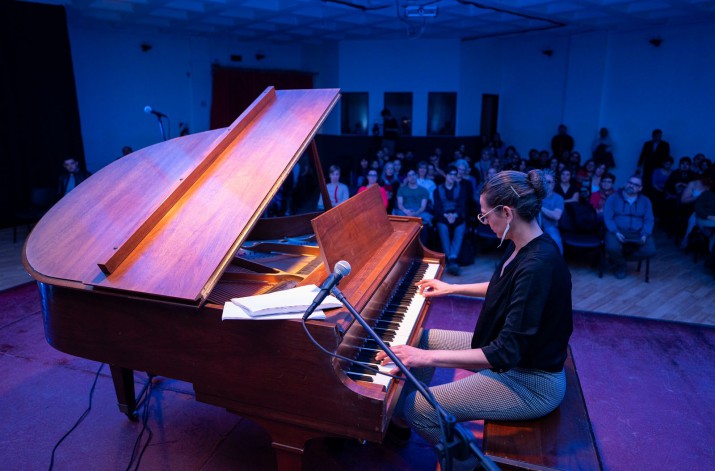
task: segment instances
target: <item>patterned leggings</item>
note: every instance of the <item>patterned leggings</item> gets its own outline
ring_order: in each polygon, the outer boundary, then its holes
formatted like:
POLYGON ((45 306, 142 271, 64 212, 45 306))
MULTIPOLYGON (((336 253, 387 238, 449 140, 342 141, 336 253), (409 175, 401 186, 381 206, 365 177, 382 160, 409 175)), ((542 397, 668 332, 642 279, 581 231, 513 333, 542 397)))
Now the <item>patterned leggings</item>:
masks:
MULTIPOLYGON (((455 416, 458 422, 483 419, 500 420, 526 420, 543 416, 558 407, 564 397, 566 385, 564 372, 553 373, 532 369, 515 368, 503 373, 496 373, 490 370, 482 370, 460 380, 430 388, 435 398, 446 411, 455 416)), ((398 405, 398 414, 403 416, 417 433, 429 443, 436 444, 440 439, 440 428, 436 411, 421 394, 408 384, 405 389, 398 405)), ((466 332, 432 329, 424 331, 418 348, 425 349, 458 350, 471 348, 472 332, 466 332)), ((429 384, 434 373, 434 368, 415 368, 411 372, 425 384, 429 384)))

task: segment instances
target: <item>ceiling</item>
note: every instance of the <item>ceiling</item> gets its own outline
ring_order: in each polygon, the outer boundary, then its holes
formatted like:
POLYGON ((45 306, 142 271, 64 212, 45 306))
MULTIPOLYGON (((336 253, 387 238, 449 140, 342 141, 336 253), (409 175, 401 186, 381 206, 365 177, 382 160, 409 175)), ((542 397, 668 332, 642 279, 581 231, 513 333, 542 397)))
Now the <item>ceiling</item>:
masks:
POLYGON ((326 41, 387 39, 449 39, 474 40, 483 38, 526 34, 530 32, 550 30, 558 34, 571 34, 598 30, 620 31, 715 21, 715 0, 581 0, 559 1, 529 0, 303 0, 32 0, 41 3, 65 5, 70 23, 116 28, 188 35, 215 36, 242 41, 265 41, 273 43, 318 43, 326 41), (436 10, 436 16, 429 15, 436 10))

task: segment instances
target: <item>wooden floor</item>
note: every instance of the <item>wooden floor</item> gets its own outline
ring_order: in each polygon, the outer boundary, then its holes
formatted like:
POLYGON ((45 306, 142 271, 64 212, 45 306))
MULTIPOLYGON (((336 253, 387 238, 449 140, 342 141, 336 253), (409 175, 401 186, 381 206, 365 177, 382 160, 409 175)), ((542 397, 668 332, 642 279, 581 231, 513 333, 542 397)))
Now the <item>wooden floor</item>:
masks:
MULTIPOLYGON (((609 271, 601 279, 590 264, 567 252, 566 256, 573 276, 573 301, 575 309, 606 313, 655 318, 701 324, 715 325, 715 279, 712 273, 704 268, 702 259, 696 263, 670 240, 661 233, 656 233, 657 254, 651 262, 650 284, 645 282, 644 266, 641 274, 635 272, 635 263, 630 264, 627 278, 618 281, 609 271)), ((18 242, 13 243, 12 228, 0 229, 0 291, 32 280, 21 264, 22 245, 27 234, 26 228, 19 228, 18 242)), ((499 252, 492 250, 477 255, 474 265, 463 267, 461 276, 456 277, 445 274, 443 280, 450 282, 469 282, 484 281, 489 279, 498 260, 499 252)))

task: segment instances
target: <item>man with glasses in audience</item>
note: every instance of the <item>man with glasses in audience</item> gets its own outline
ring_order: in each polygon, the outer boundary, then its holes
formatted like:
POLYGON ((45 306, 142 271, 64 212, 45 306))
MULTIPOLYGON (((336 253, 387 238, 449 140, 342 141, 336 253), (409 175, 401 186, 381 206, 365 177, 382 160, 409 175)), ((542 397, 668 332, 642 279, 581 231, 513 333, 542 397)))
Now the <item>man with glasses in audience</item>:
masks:
POLYGON ((648 197, 642 194, 642 179, 638 176, 631 176, 625 187, 612 195, 606 201, 603 212, 604 222, 606 227, 605 242, 606 254, 614 266, 616 278, 623 279, 626 275, 626 256, 633 255, 639 258, 644 258, 654 255, 656 248, 652 235, 654 224, 654 216, 651 202, 648 197))
POLYGON ((384 207, 387 209, 389 203, 388 198, 387 191, 382 187, 378 185, 378 173, 376 169, 370 169, 367 174, 367 180, 366 185, 359 188, 357 192, 359 194, 366 190, 370 187, 377 185, 379 189, 384 207))

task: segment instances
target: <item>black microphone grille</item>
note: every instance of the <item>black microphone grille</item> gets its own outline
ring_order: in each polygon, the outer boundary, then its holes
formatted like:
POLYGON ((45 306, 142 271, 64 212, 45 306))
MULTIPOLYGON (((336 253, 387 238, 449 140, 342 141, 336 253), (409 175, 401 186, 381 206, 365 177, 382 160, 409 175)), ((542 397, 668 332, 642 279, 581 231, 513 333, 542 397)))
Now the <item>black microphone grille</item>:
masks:
POLYGON ((343 277, 347 276, 351 271, 351 267, 349 263, 346 261, 342 260, 338 262, 337 262, 334 270, 335 272, 343 277))

